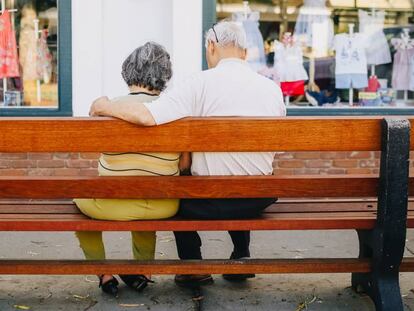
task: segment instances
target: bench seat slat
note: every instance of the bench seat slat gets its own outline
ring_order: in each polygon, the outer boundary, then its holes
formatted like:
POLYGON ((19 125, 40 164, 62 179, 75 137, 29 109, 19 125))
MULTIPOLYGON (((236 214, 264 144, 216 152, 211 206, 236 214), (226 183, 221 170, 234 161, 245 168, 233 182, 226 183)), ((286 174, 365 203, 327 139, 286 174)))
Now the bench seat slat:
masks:
POLYGON ((193 261, 188 261, 166 260, 143 262, 145 261, 124 260, 88 261, 66 260, 0 260, 0 274, 6 275, 8 274, 17 275, 21 274, 32 275, 44 274, 55 275, 114 274, 187 274, 199 274, 210 273, 214 274, 229 273, 254 273, 259 274, 282 273, 335 273, 358 272, 370 272, 370 262, 366 260, 342 258, 335 258, 333 259, 258 259, 246 261, 213 260, 193 261))
POLYGON ((246 198, 269 197, 298 197, 302 198, 311 197, 373 197, 377 195, 378 177, 363 175, 353 175, 351 176, 226 176, 211 176, 207 177, 195 176, 171 177, 0 177, 0 199, 61 199, 84 198, 145 198, 149 199, 172 198, 246 198))

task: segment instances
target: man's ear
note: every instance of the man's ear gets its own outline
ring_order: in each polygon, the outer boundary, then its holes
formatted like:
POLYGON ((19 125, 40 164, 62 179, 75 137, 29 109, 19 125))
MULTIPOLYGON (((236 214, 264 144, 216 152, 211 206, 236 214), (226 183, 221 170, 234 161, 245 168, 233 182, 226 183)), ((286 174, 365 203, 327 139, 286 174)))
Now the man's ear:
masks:
POLYGON ((208 53, 209 51, 210 55, 214 55, 215 50, 216 48, 215 49, 215 45, 214 43, 210 41, 208 45, 208 53))
POLYGON ((247 59, 247 51, 248 53, 247 49, 243 49, 242 55, 242 59, 245 60, 247 59))

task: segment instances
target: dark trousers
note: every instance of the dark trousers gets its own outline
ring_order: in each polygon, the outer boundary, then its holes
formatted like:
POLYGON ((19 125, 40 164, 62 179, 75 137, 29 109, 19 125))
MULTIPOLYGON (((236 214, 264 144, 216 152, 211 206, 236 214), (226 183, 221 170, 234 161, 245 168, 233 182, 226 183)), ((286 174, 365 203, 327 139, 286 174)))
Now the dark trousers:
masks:
MULTIPOLYGON (((180 206, 179 216, 189 219, 223 220, 230 219, 248 219, 258 217, 269 205, 273 204, 277 199, 271 199, 181 199, 180 206)), ((202 259, 201 250, 202 243, 198 232, 174 232, 177 246, 178 254, 180 259, 202 259)), ((249 244, 250 246, 250 231, 231 231, 230 234, 234 247, 232 258, 236 259, 244 257, 250 257, 249 244)))

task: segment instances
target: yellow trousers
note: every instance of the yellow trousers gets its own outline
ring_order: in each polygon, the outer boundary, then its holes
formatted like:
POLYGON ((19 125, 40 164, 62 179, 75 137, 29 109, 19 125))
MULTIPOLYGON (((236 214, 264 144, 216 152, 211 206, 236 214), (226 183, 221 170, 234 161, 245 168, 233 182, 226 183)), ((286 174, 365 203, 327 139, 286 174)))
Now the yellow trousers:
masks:
MULTIPOLYGON (((110 199, 76 199, 74 201, 82 213, 94 219, 101 220, 131 221, 134 220, 148 220, 163 219, 172 217, 178 212, 179 200, 132 200, 110 199)), ((80 246, 84 253, 86 259, 91 260, 101 260, 105 259, 105 249, 102 237, 102 232, 88 231, 77 232, 76 235, 80 243, 80 246)), ((154 259, 155 255, 156 237, 156 232, 140 232, 131 232, 132 240, 132 247, 133 255, 136 260, 149 260, 154 259)))

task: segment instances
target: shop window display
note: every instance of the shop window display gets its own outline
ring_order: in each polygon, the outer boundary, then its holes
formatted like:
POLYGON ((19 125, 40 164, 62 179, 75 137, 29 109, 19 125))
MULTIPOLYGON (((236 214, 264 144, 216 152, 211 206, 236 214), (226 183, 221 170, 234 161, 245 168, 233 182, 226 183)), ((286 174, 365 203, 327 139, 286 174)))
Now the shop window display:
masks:
POLYGON ((274 62, 268 62, 256 71, 280 84, 286 99, 286 104, 293 109, 306 107, 367 109, 372 108, 414 108, 414 1, 404 0, 393 3, 381 0, 368 1, 334 0, 259 0, 253 1, 217 0, 217 16, 219 20, 243 11, 246 6, 259 17, 259 28, 264 40, 264 53, 268 59, 273 56, 274 62))
POLYGON ((58 51, 57 47, 58 41, 58 20, 57 0, 2 0, 0 7, 1 12, 0 21, 0 78, 2 82, 0 86, 0 109, 15 108, 58 108, 58 76, 57 63, 58 51))

